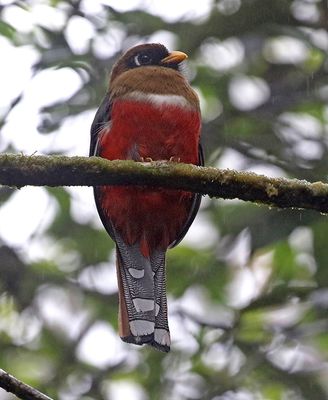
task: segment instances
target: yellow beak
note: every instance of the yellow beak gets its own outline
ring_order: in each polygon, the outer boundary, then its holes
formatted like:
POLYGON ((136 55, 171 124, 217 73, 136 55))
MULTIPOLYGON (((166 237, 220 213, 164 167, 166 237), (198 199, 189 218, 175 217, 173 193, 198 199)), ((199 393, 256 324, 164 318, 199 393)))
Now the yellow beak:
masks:
POLYGON ((180 51, 172 51, 168 56, 161 60, 162 63, 167 64, 173 63, 174 64, 178 64, 188 58, 187 54, 184 53, 180 51))

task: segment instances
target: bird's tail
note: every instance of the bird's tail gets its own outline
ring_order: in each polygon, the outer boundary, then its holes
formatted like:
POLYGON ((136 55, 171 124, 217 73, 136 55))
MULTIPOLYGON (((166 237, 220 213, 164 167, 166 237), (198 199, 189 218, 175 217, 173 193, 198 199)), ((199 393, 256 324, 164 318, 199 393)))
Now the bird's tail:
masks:
POLYGON ((140 345, 147 344, 165 352, 170 351, 170 336, 167 315, 166 282, 165 275, 165 251, 158 251, 152 254, 149 258, 142 255, 138 244, 132 245, 127 245, 121 240, 116 240, 117 244, 117 271, 119 291, 119 332, 122 340, 131 343, 140 345))

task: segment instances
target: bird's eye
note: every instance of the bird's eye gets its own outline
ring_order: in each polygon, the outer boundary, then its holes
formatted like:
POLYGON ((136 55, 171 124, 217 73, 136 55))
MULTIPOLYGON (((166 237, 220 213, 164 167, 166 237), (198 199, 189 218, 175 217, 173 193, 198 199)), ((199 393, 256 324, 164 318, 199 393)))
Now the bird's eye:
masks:
POLYGON ((144 54, 140 54, 134 57, 134 61, 135 65, 139 66, 143 65, 147 65, 151 64, 152 60, 148 55, 144 54))

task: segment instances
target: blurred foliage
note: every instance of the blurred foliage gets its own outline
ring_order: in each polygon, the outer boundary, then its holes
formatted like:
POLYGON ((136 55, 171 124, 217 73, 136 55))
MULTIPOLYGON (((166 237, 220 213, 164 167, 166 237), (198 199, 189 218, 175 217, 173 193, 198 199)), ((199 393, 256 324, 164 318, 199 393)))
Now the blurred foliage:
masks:
MULTIPOLYGON (((102 353, 113 355, 104 362, 92 361, 80 354, 89 334, 100 326, 117 329, 117 298, 115 289, 104 289, 105 270, 114 271, 112 243, 103 229, 92 220, 78 221, 72 214, 71 191, 59 188, 46 191, 57 207, 53 221, 42 235, 43 256, 33 259, 27 251, 0 243, 0 367, 57 399, 115 399, 116 387, 132 387, 135 399, 207 399, 211 400, 292 399, 328 399, 328 228, 326 217, 317 213, 294 210, 281 211, 235 201, 205 200, 201 213, 210 231, 200 230, 197 247, 183 242, 168 254, 168 288, 173 345, 171 353, 164 355, 150 349, 121 344, 114 338, 107 346, 101 341, 102 353)), ((136 43, 152 40, 153 36, 167 38, 178 48, 189 54, 189 73, 192 84, 201 95, 204 119, 203 140, 208 165, 231 165, 239 168, 310 180, 326 180, 327 169, 328 95, 328 9, 326 0, 215 0, 206 16, 195 18, 190 15, 174 21, 150 13, 146 8, 123 11, 99 2, 75 0, 29 1, 0 1, 0 35, 17 47, 31 44, 40 56, 33 68, 34 75, 48 69, 70 68, 77 72, 83 84, 70 99, 44 107, 41 111, 40 133, 54 136, 65 120, 97 107, 105 91, 109 70, 121 52, 136 43), (64 20, 62 29, 35 22, 32 30, 21 31, 8 22, 8 10, 30 13, 39 2, 50 11, 59 10, 64 20), (94 33, 81 51, 71 45, 66 27, 77 19, 92 27, 94 33)), ((23 92, 3 112, 0 128, 20 103, 23 92)), ((11 202, 13 190, 0 187, 0 206, 11 202)), ((0 399, 14 398, 0 390, 0 399)), ((12 144, 5 151, 20 151, 12 144)), ((112 287, 115 273, 107 284, 112 287)))

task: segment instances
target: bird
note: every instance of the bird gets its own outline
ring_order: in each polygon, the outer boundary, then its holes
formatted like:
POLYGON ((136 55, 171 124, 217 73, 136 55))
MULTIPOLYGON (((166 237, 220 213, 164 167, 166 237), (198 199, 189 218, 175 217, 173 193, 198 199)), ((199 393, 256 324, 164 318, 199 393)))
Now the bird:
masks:
MULTIPOLYGON (((188 82, 181 68, 188 55, 180 51, 169 52, 164 45, 157 43, 146 43, 130 48, 114 63, 110 76, 107 90, 94 118, 91 128, 90 156, 96 156, 111 160, 131 160, 138 162, 160 161, 189 163, 200 166, 204 165, 204 157, 200 141, 201 121, 199 98, 188 82)), ((135 186, 109 186, 94 186, 94 197, 99 216, 106 230, 116 245, 119 314, 118 318, 119 334, 124 342, 140 345, 146 344, 160 351, 166 352, 170 351, 171 341, 169 327, 166 288, 166 251, 177 245, 186 234, 200 207, 201 195, 181 190, 135 186)))

